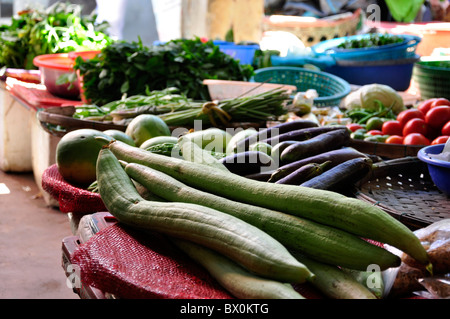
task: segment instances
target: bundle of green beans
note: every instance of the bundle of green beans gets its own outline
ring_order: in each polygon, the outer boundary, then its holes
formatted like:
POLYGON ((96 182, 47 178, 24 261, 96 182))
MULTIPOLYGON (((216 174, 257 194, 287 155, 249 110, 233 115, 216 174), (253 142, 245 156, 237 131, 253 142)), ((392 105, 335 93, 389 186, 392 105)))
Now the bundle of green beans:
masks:
POLYGON ((136 116, 142 114, 153 114, 158 116, 171 126, 192 126, 195 120, 201 120, 203 124, 209 124, 214 126, 225 125, 230 122, 256 122, 274 120, 288 112, 284 104, 290 97, 285 89, 279 88, 249 96, 240 97, 218 101, 194 101, 181 94, 177 94, 177 88, 169 88, 165 90, 148 92, 147 95, 137 95, 111 102, 100 107, 95 105, 86 105, 79 107, 73 117, 89 120, 111 121, 116 124, 126 125, 136 116))

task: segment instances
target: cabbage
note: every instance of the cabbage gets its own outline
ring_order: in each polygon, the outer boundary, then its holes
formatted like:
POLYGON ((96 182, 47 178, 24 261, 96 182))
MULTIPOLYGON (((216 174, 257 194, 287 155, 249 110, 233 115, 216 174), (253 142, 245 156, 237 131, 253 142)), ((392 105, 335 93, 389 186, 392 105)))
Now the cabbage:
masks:
POLYGON ((402 98, 397 91, 386 85, 380 84, 371 84, 363 86, 357 90, 350 93, 343 101, 341 107, 349 110, 354 109, 365 109, 371 111, 375 111, 379 110, 379 105, 377 102, 377 100, 381 102, 385 107, 392 107, 392 111, 397 114, 406 109, 402 98))

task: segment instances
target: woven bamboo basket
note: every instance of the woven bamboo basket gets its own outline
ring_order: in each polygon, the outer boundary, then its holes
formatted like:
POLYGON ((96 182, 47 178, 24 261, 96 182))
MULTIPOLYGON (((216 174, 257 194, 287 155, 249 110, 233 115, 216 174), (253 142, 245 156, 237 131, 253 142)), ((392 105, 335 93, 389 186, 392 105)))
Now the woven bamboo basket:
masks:
POLYGON ((350 15, 337 20, 316 19, 312 20, 309 18, 294 16, 264 16, 262 26, 263 31, 282 31, 289 32, 295 35, 308 47, 312 46, 322 41, 329 40, 335 38, 347 36, 356 34, 361 21, 361 9, 359 9, 350 15))
POLYGON ((359 151, 371 155, 375 155, 387 159, 393 159, 406 157, 411 156, 417 156, 418 151, 425 146, 419 145, 390 144, 379 142, 374 142, 355 139, 352 139, 349 146, 353 147, 359 151))
POLYGON ((450 218, 450 198, 443 193, 433 184, 426 165, 416 157, 412 156, 402 158, 388 160, 376 163, 376 168, 367 176, 355 185, 354 194, 356 198, 376 205, 400 221, 413 230, 424 227, 432 223, 445 219, 450 218))

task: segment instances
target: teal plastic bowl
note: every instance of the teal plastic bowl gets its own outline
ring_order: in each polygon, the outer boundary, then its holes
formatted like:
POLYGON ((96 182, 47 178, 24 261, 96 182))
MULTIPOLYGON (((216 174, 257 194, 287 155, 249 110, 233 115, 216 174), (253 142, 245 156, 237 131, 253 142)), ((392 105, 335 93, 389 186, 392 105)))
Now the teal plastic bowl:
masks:
POLYGON ((445 145, 446 144, 439 144, 427 146, 419 150, 417 156, 419 159, 427 164, 428 169, 430 176, 436 187, 448 196, 450 196, 450 162, 441 160, 434 158, 430 157, 429 154, 437 154, 441 153, 445 145))
POLYGON ((304 92, 310 89, 315 89, 320 97, 313 100, 316 107, 334 106, 338 106, 341 100, 350 93, 351 89, 350 84, 346 81, 339 77, 326 72, 310 70, 299 67, 269 67, 256 70, 253 77, 250 81, 255 82, 274 83, 292 85, 297 87, 297 92, 304 92))

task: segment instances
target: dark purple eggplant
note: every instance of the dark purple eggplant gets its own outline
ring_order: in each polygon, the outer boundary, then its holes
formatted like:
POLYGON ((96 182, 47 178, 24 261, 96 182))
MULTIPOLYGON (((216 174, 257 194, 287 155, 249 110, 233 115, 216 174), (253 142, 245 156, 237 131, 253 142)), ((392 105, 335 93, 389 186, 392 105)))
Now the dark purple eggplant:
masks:
POLYGON ((287 140, 289 141, 285 141, 278 143, 272 147, 271 152, 271 157, 276 160, 279 161, 281 153, 289 146, 299 142, 300 141, 295 141, 287 140))
POLYGON ((351 147, 344 147, 339 149, 335 150, 328 151, 323 153, 284 165, 275 170, 268 181, 271 182, 275 182, 280 179, 288 175, 303 166, 309 163, 322 163, 327 161, 331 161, 329 168, 333 167, 341 163, 353 158, 357 158, 362 157, 367 158, 367 155, 351 147))
POLYGON ((326 126, 306 128, 295 130, 269 138, 260 141, 266 143, 267 143, 273 146, 281 142, 288 141, 304 141, 312 138, 324 133, 337 130, 344 130, 342 129, 348 130, 345 126, 337 125, 329 125, 331 126, 326 126))
POLYGON ((331 161, 327 161, 321 164, 315 163, 310 163, 303 166, 297 170, 293 172, 287 176, 277 181, 276 184, 299 185, 323 173, 328 167, 331 161))
POLYGON ((346 161, 303 183, 299 185, 316 189, 328 190, 341 192, 345 192, 351 184, 352 185, 367 175, 372 170, 372 161, 368 158, 354 158, 346 161))
POLYGON ((250 179, 255 180, 267 182, 271 176, 272 172, 273 173, 272 169, 271 171, 263 172, 254 173, 254 174, 245 175, 245 177, 250 179))
POLYGON ((230 172, 243 176, 254 174, 265 171, 268 171, 274 167, 272 167, 274 163, 271 157, 265 153, 258 151, 248 151, 229 155, 220 159, 219 162, 223 164, 230 172))
POLYGON ((280 157, 281 163, 289 163, 325 152, 331 150, 335 150, 348 145, 351 139, 349 130, 345 128, 345 129, 334 130, 321 134, 309 139, 292 145, 288 147, 281 153, 280 157))
POLYGON ((314 127, 318 127, 318 123, 308 120, 296 120, 294 121, 286 122, 264 129, 259 131, 258 133, 248 137, 245 139, 237 143, 234 151, 237 152, 249 151, 249 146, 257 142, 263 141, 282 134, 293 131, 308 128, 314 127))

